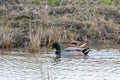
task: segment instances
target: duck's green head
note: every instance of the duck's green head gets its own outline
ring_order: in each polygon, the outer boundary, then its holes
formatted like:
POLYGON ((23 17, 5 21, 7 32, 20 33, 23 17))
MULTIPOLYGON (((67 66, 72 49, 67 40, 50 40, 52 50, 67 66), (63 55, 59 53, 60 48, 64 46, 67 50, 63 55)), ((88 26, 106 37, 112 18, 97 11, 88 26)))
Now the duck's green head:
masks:
POLYGON ((53 48, 57 50, 61 50, 61 48, 60 43, 56 42, 54 42, 52 46, 53 48))

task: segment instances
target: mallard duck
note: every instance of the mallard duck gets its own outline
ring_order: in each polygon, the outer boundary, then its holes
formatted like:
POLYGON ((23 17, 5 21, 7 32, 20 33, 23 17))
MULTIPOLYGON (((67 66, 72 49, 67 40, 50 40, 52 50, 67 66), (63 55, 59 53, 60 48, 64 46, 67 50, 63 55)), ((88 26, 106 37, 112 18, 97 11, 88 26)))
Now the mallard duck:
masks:
POLYGON ((90 50, 89 48, 85 48, 85 45, 87 44, 81 44, 81 46, 74 46, 76 45, 72 46, 68 45, 70 46, 61 51, 61 46, 59 42, 54 42, 52 46, 52 48, 54 48, 56 50, 55 53, 57 56, 62 56, 60 55, 65 56, 83 56, 88 54, 90 50))

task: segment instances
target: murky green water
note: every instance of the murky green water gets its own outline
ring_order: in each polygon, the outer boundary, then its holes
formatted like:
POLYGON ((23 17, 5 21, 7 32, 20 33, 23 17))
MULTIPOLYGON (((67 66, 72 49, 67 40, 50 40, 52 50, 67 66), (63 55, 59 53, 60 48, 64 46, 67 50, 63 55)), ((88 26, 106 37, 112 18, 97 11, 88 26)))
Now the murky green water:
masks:
POLYGON ((59 60, 55 60, 53 54, 32 54, 18 51, 14 52, 15 51, 9 52, 0 52, 0 80, 119 80, 120 76, 120 48, 118 47, 114 48, 108 47, 107 48, 103 47, 100 48, 92 47, 92 51, 90 52, 88 56, 82 57, 78 57, 60 58, 59 60))

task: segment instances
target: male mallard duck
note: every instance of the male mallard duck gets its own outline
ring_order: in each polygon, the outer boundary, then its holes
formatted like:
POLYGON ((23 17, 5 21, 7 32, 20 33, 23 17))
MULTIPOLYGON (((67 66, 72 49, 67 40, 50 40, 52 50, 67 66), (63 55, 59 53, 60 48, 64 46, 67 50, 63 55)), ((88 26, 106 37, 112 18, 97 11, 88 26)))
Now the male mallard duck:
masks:
POLYGON ((55 54, 58 56, 62 56, 60 55, 65 56, 83 56, 88 54, 90 50, 88 49, 90 48, 84 48, 85 44, 81 45, 81 47, 76 46, 78 47, 74 46, 70 47, 72 46, 65 48, 65 49, 61 51, 61 46, 58 42, 54 42, 52 46, 55 50, 56 48, 55 54), (83 45, 84 45, 84 46, 83 47, 83 45))

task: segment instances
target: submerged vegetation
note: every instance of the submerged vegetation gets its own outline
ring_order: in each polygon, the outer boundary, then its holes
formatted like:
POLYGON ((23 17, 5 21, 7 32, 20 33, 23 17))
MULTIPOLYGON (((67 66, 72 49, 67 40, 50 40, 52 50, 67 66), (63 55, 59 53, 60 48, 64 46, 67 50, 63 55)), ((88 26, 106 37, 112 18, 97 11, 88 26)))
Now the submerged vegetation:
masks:
POLYGON ((55 41, 63 42, 68 41, 78 40, 81 41, 86 41, 90 44, 97 44, 101 43, 106 44, 106 43, 113 44, 115 43, 120 44, 120 1, 118 0, 31 0, 27 1, 21 0, 6 0, 8 1, 1 0, 0 3, 0 48, 23 48, 27 49, 31 51, 33 50, 37 51, 38 50, 42 47, 46 46, 51 43, 55 41))

